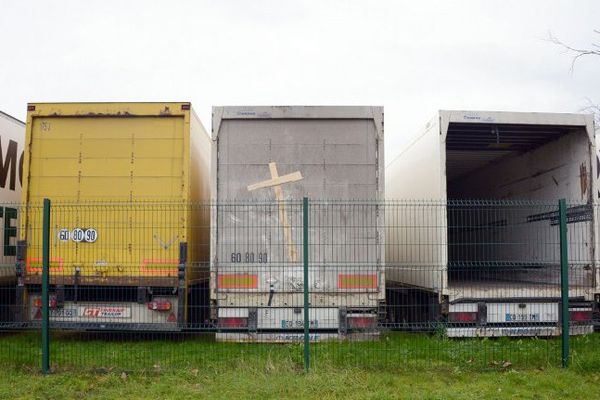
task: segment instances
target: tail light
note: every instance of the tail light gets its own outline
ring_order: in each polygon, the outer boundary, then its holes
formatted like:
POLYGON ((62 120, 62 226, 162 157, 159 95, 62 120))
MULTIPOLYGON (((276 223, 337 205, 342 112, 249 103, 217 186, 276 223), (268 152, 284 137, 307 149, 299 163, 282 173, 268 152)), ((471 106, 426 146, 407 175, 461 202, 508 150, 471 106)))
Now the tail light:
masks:
POLYGON ((148 303, 147 306, 149 310, 158 311, 167 311, 171 310, 171 302, 167 300, 159 299, 153 301, 148 303))
POLYGON ((219 318, 219 326, 222 328, 244 328, 248 326, 248 318, 234 317, 226 317, 222 318, 219 318))
POLYGON ((174 313, 172 312, 171 312, 168 317, 166 321, 170 323, 177 322, 177 319, 174 313))
POLYGON ((351 329, 372 329, 376 327, 377 323, 375 316, 348 316, 348 327, 351 329))
POLYGON ((569 315, 571 321, 578 322, 587 321, 591 321, 592 317, 592 311, 590 310, 579 310, 575 311, 570 311, 569 315))
MULTIPOLYGON (((57 298, 55 296, 51 296, 49 299, 49 308, 57 308, 58 304, 57 298)), ((41 297, 37 297, 33 299, 33 307, 40 308, 42 308, 43 302, 42 304, 42 299, 41 297)))
POLYGON ((478 313, 476 312, 450 312, 448 315, 448 320, 449 322, 460 323, 469 323, 476 322, 478 313))

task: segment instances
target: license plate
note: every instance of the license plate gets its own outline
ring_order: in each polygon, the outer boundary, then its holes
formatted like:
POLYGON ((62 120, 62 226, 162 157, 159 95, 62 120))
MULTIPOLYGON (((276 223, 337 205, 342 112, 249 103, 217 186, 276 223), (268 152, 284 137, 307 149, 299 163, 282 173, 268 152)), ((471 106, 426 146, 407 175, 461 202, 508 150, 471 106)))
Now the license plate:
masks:
MULTIPOLYGON (((295 329, 303 328, 304 326, 304 321, 302 320, 281 320, 281 328, 286 329, 292 329, 297 328, 295 329)), ((318 320, 310 320, 309 323, 310 328, 318 328, 319 322, 318 324, 318 320)))
POLYGON ((50 317, 53 318, 73 318, 75 317, 77 313, 76 309, 72 309, 71 308, 67 309, 51 309, 50 312, 50 317))
POLYGON ((505 321, 508 322, 539 322, 540 320, 540 314, 538 313, 506 313, 505 317, 505 321))

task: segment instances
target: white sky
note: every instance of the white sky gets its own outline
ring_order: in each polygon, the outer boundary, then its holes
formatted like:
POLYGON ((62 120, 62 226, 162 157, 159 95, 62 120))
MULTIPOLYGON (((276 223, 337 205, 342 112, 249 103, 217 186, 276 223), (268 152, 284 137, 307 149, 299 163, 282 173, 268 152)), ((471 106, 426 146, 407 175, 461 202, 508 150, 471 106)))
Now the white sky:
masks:
POLYGON ((24 120, 27 101, 190 101, 209 131, 211 105, 385 105, 386 155, 388 160, 439 109, 460 109, 576 112, 586 105, 587 96, 600 103, 600 58, 582 59, 572 75, 569 71, 571 58, 545 39, 550 31, 571 45, 587 47, 600 36, 592 32, 600 27, 600 1, 280 1, 36 1, 0 0, 0 34, 3 50, 0 65, 0 109, 24 120))

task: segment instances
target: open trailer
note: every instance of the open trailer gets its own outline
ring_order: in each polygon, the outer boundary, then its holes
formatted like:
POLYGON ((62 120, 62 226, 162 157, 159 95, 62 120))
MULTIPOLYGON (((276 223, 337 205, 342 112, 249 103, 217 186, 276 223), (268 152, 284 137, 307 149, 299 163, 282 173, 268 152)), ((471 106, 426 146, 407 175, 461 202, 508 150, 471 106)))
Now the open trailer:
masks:
POLYGON ((567 216, 570 266, 569 305, 573 334, 590 332, 592 328, 592 312, 598 301, 598 273, 595 260, 597 211, 593 205, 598 190, 593 119, 590 115, 546 113, 468 111, 440 111, 386 168, 387 199, 405 199, 404 205, 386 211, 386 247, 388 302, 400 301, 409 306, 396 308, 390 317, 396 322, 411 325, 435 321, 444 322, 449 336, 503 336, 507 335, 546 336, 559 334, 560 269, 559 258, 557 201, 562 198, 569 200, 567 216), (393 301, 394 287, 401 294, 393 301))

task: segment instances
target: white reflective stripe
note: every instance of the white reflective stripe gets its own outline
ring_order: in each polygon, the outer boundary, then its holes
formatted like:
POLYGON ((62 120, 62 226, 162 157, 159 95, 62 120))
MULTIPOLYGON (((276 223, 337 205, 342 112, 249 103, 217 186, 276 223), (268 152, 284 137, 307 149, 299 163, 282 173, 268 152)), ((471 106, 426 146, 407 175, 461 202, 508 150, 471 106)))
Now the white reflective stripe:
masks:
POLYGON ((249 311, 248 308, 233 308, 219 307, 218 310, 218 318, 248 318, 249 311))
POLYGON ((476 312, 478 311, 478 307, 477 303, 461 303, 457 304, 451 304, 449 307, 449 312, 476 312))

